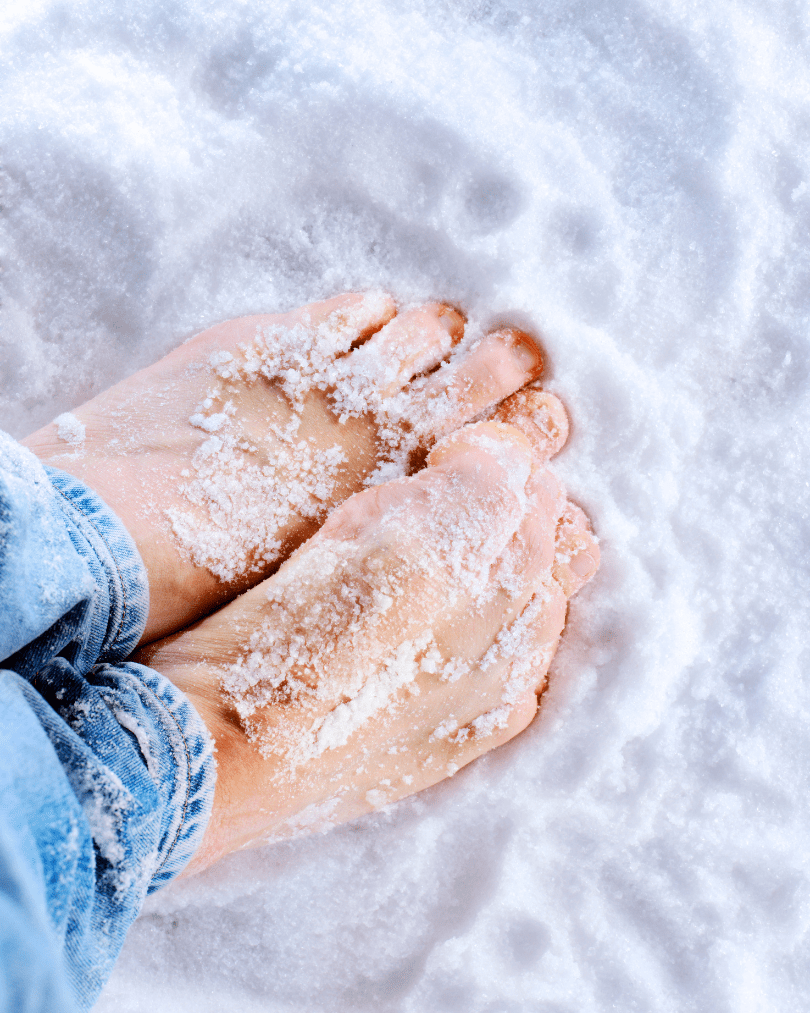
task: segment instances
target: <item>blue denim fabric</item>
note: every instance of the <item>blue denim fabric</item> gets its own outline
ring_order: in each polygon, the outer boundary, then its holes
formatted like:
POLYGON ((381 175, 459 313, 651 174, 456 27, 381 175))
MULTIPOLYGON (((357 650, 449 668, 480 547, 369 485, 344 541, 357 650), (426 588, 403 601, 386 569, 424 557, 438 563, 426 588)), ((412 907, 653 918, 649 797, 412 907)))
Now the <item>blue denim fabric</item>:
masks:
POLYGON ((200 844, 211 811, 215 774, 211 742, 204 724, 183 694, 157 672, 126 659, 140 639, 149 609, 146 573, 133 541, 117 518, 91 490, 64 472, 42 466, 34 456, 0 432, 0 967, 0 1013, 61 1013, 91 1006, 109 975, 129 927, 147 895, 179 874, 200 844))

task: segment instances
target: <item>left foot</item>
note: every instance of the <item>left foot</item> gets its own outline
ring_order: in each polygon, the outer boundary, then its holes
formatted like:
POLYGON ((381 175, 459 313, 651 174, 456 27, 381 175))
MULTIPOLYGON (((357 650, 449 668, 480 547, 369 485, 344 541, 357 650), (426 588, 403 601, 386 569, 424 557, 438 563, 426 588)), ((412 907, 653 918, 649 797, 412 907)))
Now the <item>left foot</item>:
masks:
POLYGON ((22 441, 43 460, 75 475, 100 494, 132 534, 148 571, 150 610, 142 644, 163 636, 216 609, 264 578, 315 531, 331 509, 370 482, 406 472, 408 459, 425 452, 433 442, 534 379, 543 367, 532 339, 508 328, 486 336, 444 362, 465 331, 462 317, 451 308, 436 303, 397 315, 393 301, 382 294, 342 296, 283 315, 246 317, 210 328, 159 361, 22 441))

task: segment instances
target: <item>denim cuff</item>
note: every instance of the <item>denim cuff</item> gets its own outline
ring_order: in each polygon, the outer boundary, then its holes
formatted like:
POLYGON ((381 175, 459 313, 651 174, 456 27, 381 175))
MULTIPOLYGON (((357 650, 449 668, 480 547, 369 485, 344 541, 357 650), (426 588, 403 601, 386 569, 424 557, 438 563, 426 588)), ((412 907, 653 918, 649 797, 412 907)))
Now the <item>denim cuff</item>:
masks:
POLYGON ((157 854, 148 893, 154 892, 179 874, 200 846, 212 811, 216 773, 213 742, 206 726, 184 694, 166 678, 154 670, 134 662, 96 666, 90 678, 121 726, 135 737, 149 774, 161 798, 161 822, 157 854))
MULTIPOLYGON (((94 634, 83 651, 90 663, 120 661, 127 657, 137 645, 145 627, 149 609, 149 591, 146 570, 133 540, 120 520, 99 496, 78 479, 59 469, 46 465, 45 471, 58 496, 60 506, 67 519, 83 538, 82 553, 87 560, 87 547, 94 555, 94 570, 99 571, 107 590, 106 600, 99 599, 95 609, 94 634)), ((82 668, 81 659, 76 659, 75 663, 82 668)))
MULTIPOLYGON (((120 520, 100 497, 73 476, 41 464, 31 452, 0 433, 0 689, 0 909, 10 889, 4 869, 19 869, 29 893, 16 899, 8 916, 23 919, 32 946, 17 951, 40 954, 40 969, 51 967, 49 980, 64 975, 82 1009, 94 1003, 145 897, 175 877, 199 848, 211 814, 216 776, 213 745, 203 721, 184 694, 158 672, 126 660, 142 636, 149 609, 147 574, 136 546, 120 520)), ((27 970, 21 981, 38 981, 27 970)))

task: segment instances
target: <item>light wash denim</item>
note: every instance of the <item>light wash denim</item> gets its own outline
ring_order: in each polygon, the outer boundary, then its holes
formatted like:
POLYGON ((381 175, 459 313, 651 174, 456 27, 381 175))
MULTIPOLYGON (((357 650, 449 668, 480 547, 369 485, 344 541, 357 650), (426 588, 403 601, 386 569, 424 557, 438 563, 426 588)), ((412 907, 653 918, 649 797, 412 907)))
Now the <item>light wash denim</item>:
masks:
POLYGON ((45 467, 26 449, 0 432, 0 1013, 67 1013, 93 1005, 146 896, 178 875, 199 846, 210 815, 215 778, 213 751, 206 727, 183 694, 154 670, 126 660, 140 639, 149 609, 146 572, 131 538, 117 517, 91 490, 65 472, 45 467))

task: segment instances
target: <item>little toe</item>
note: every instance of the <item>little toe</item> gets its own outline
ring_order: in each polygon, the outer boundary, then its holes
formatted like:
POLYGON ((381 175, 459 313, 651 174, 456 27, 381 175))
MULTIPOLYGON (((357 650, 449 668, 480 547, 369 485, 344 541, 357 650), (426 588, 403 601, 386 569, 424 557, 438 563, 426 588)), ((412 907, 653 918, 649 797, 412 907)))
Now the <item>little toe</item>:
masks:
POLYGON ((443 303, 433 303, 404 312, 394 318, 352 354, 352 370, 375 377, 378 393, 384 397, 393 395, 415 376, 430 370, 440 363, 464 335, 464 319, 458 311, 443 303))
POLYGON ((488 334, 454 362, 414 385, 412 397, 415 408, 433 419, 433 432, 439 436, 457 428, 519 389, 542 373, 543 365, 542 355, 534 339, 524 332, 507 328, 488 334))
POLYGON ((517 392, 506 399, 496 410, 495 419, 519 428, 529 440, 537 459, 541 461, 547 460, 558 453, 567 440, 569 428, 567 414, 564 407, 558 398, 552 394, 541 390, 525 389, 517 392))
POLYGON ((568 500, 557 527, 555 557, 553 575, 567 597, 573 596, 595 573, 599 565, 600 555, 598 540, 592 531, 587 517, 582 510, 568 500))

